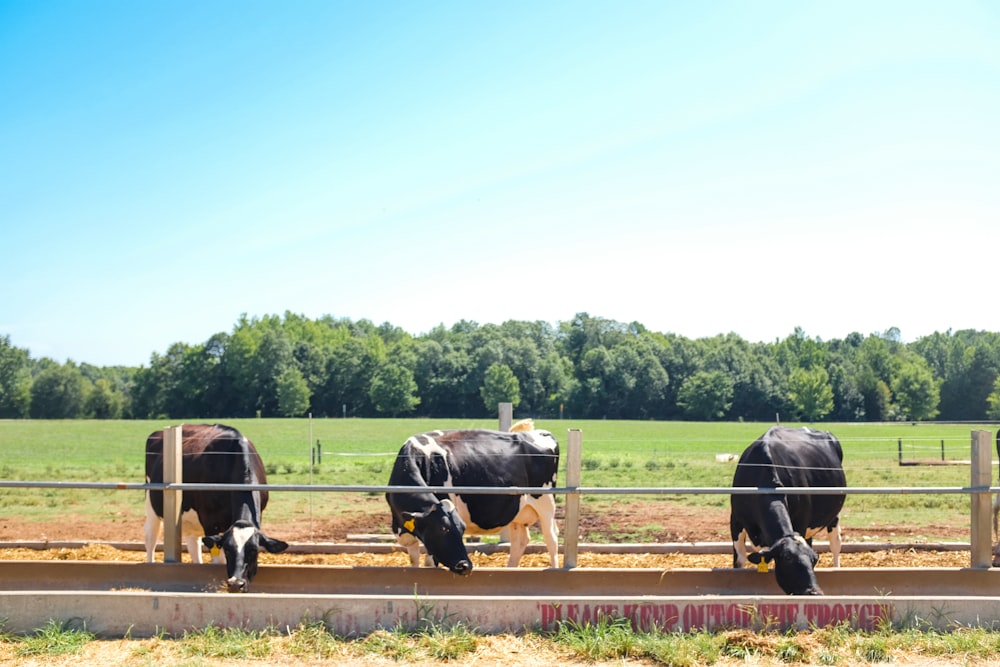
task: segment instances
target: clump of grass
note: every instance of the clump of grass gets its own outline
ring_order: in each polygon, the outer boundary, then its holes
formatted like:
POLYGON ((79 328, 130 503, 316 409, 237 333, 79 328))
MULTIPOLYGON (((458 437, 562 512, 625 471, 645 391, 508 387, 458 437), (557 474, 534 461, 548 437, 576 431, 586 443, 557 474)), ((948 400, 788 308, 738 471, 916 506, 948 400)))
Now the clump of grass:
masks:
POLYGON ((593 661, 599 661, 617 658, 634 657, 634 650, 637 644, 636 636, 628 619, 601 617, 597 622, 581 624, 574 621, 560 621, 552 638, 556 642, 562 644, 593 661))
POLYGON ((300 624, 294 631, 289 632, 285 647, 288 653, 297 657, 329 659, 341 654, 343 642, 328 631, 326 624, 321 621, 300 624))
POLYGON ((34 633, 23 638, 16 652, 20 656, 37 656, 74 654, 80 652, 84 646, 95 638, 94 634, 86 630, 85 624, 80 628, 72 627, 72 622, 62 623, 51 619, 48 624, 34 633))
POLYGON ((463 623, 455 623, 446 627, 436 626, 417 634, 417 645, 431 658, 444 661, 457 660, 474 652, 478 643, 478 637, 470 628, 463 623))
POLYGON ((435 624, 416 630, 409 630, 401 627, 393 630, 377 630, 360 640, 359 645, 362 652, 404 662, 427 660, 450 661, 459 661, 464 657, 474 653, 478 646, 479 636, 463 622, 445 625, 435 624))
POLYGON ((209 626, 203 630, 185 633, 181 641, 181 648, 186 655, 196 657, 234 659, 262 659, 271 655, 271 632, 265 631, 248 630, 240 628, 221 628, 214 626, 209 626))
POLYGON ((406 635, 401 633, 381 629, 373 632, 360 640, 359 648, 362 654, 369 654, 383 657, 402 662, 412 661, 416 653, 416 648, 408 639, 406 635))

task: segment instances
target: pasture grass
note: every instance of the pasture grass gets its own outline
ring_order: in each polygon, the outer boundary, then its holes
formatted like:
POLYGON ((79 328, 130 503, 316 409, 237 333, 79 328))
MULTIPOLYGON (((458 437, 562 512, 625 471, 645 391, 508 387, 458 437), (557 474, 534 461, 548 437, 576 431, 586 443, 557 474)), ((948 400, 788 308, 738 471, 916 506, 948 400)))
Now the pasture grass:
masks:
MULTIPOLYGON (((737 455, 770 424, 731 422, 702 423, 678 422, 538 420, 536 426, 553 431, 562 446, 560 481, 565 479, 565 454, 568 428, 582 432, 582 487, 660 488, 729 487, 736 461, 716 459, 718 455, 737 455)), ((336 485, 385 485, 398 449, 410 434, 441 428, 496 428, 496 420, 362 419, 302 419, 223 419, 252 439, 260 450, 271 484, 336 485)), ((0 420, 0 480, 71 482, 144 482, 144 441, 150 432, 172 424, 153 420, 0 420)), ((849 487, 967 487, 971 481, 969 465, 898 465, 899 449, 906 460, 949 460, 969 461, 971 430, 991 428, 987 425, 922 423, 844 424, 813 425, 833 432, 842 441, 849 487)), ((0 517, 16 514, 19 520, 41 522, 73 515, 141 523, 144 516, 143 491, 0 488, 0 517)), ((921 494, 917 492, 904 495, 850 495, 843 514, 844 528, 857 536, 870 526, 909 525, 928 526, 927 539, 934 539, 933 526, 968 522, 969 497, 963 494, 921 494)), ((272 495, 267 521, 276 523, 295 517, 322 517, 384 504, 379 492, 344 493, 284 492, 272 495)), ((624 496, 584 495, 583 511, 601 512, 623 501, 653 502, 728 512, 729 499, 727 494, 662 494, 624 496)))
POLYGON ((607 617, 588 623, 561 622, 551 631, 529 631, 513 634, 490 635, 477 632, 462 622, 422 620, 417 626, 382 629, 361 636, 343 637, 331 633, 323 621, 306 621, 293 628, 271 628, 260 631, 212 626, 174 636, 164 633, 148 638, 97 639, 94 634, 66 622, 50 621, 45 627, 22 635, 0 631, 0 661, 15 667, 70 657, 86 664, 193 664, 210 666, 238 664, 319 664, 329 661, 349 663, 385 660, 397 663, 452 664, 483 662, 510 664, 602 664, 621 663, 677 666, 751 664, 873 665, 891 662, 958 665, 991 664, 1000 651, 1000 632, 986 627, 956 627, 946 631, 918 623, 894 625, 887 622, 872 630, 856 630, 845 624, 805 630, 768 630, 722 629, 715 631, 670 632, 661 630, 637 631, 625 620, 607 617))

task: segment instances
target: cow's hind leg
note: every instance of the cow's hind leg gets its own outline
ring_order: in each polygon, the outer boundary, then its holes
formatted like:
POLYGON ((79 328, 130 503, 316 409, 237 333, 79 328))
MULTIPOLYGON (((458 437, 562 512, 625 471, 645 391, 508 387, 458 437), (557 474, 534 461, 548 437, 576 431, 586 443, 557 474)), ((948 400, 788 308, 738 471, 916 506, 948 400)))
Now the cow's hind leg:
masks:
POLYGON ((559 568, 558 543, 558 527, 555 518, 555 500, 554 495, 545 495, 535 500, 535 509, 539 516, 539 526, 549 554, 551 567, 555 568, 559 568))
POLYGON ((146 519, 144 528, 147 563, 152 563, 154 560, 155 547, 158 540, 162 526, 162 519, 157 515, 153 509, 147 491, 146 498, 146 519))
POLYGON ((527 525, 519 523, 513 523, 509 525, 510 543, 510 547, 508 567, 517 567, 521 558, 525 552, 528 541, 528 529, 527 525))
POLYGON ((828 530, 828 539, 830 551, 833 557, 833 567, 838 568, 840 567, 840 555, 842 543, 841 538, 841 529, 839 523, 832 530, 828 530))

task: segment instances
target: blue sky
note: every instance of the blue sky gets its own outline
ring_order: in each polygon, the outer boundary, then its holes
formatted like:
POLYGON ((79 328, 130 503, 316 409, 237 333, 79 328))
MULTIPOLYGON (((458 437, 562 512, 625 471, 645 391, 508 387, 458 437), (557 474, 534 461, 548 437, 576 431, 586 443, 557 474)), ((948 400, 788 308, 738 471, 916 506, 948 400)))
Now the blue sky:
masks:
POLYGON ((34 356, 105 365, 141 365, 176 342, 195 344, 232 329, 240 315, 298 314, 390 322, 416 335, 457 321, 568 320, 580 312, 694 338, 732 332, 757 342, 784 338, 797 327, 823 340, 899 328, 905 341, 948 329, 1000 330, 993 256, 1000 224, 1000 5, 990 2, 622 2, 130 2, 0 1, 0 218, 3 276, 0 286, 0 333, 34 356))

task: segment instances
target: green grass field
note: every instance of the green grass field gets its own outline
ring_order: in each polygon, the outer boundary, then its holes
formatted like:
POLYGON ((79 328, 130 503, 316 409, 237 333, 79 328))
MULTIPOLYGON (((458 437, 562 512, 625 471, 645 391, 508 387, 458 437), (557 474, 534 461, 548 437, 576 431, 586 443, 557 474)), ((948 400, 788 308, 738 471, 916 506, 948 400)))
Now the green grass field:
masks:
MULTIPOLYGON (((552 431, 565 449, 568 429, 581 429, 583 446, 582 487, 729 487, 736 463, 716 460, 719 454, 738 454, 770 425, 755 423, 721 423, 540 420, 535 426, 552 431)), ((437 428, 496 428, 496 420, 235 419, 225 421, 251 437, 263 457, 271 484, 358 485, 386 485, 395 454, 408 435, 437 428), (311 466, 314 445, 320 441, 322 461, 311 466)), ((142 482, 144 442, 150 432, 171 424, 157 421, 6 421, 0 421, 0 480, 119 482, 142 482)), ((989 425, 951 424, 851 424, 821 425, 838 436, 843 445, 849 487, 961 487, 970 485, 969 465, 898 466, 900 440, 905 460, 938 460, 942 458, 968 461, 973 429, 992 430, 989 425)), ((23 520, 48 521, 69 513, 92 517, 134 517, 140 526, 144 515, 142 491, 0 488, 0 518, 15 516, 23 520)), ((929 538, 934 538, 933 525, 968 523, 968 495, 931 495, 918 492, 904 495, 852 495, 845 506, 844 525, 856 533, 871 525, 927 525, 929 538)), ((356 506, 357 493, 329 494, 287 492, 273 495, 267 518, 272 523, 305 511, 321 514, 337 512, 356 506)), ((646 495, 630 498, 723 510, 728 508, 729 495, 646 495)), ((601 495, 584 498, 584 510, 598 511, 622 501, 619 496, 601 495)))

